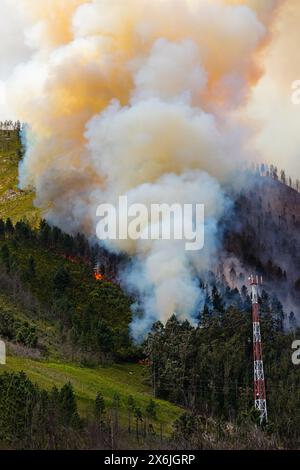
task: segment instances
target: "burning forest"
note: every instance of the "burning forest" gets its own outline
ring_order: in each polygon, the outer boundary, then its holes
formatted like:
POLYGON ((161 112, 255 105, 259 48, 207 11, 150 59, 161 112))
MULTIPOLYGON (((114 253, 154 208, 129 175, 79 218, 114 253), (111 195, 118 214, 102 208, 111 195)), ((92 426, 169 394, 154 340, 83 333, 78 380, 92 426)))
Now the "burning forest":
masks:
MULTIPOLYGON (((180 203, 203 203, 206 211, 205 248, 195 256, 187 255, 181 243, 139 243, 133 240, 116 240, 104 244, 112 253, 127 254, 131 261, 120 277, 128 292, 139 296, 140 309, 144 311, 144 318, 136 318, 131 330, 137 339, 146 333, 154 320, 166 321, 174 312, 182 319, 194 320, 205 298, 197 286, 199 277, 204 278, 213 267, 223 241, 219 227, 221 219, 232 210, 232 203, 225 188, 245 181, 240 173, 245 163, 259 157, 254 154, 252 124, 246 122, 244 115, 251 91, 263 76, 262 55, 272 41, 272 26, 284 1, 215 1, 207 0, 153 1, 130 0, 126 2, 90 1, 70 1, 62 11, 57 1, 41 10, 39 2, 23 0, 19 2, 24 17, 29 59, 15 69, 14 75, 7 87, 8 100, 27 126, 23 136, 26 141, 26 155, 20 166, 20 188, 35 188, 36 198, 35 203, 48 221, 69 233, 83 232, 93 243, 97 225, 96 209, 101 202, 115 204, 120 195, 127 196, 131 204, 180 203), (62 20, 55 26, 47 13, 50 7, 62 20), (16 87, 21 75, 23 85, 21 90, 16 87), (170 17, 168 25, 161 21, 162 17, 170 17), (216 53, 219 43, 223 47, 216 53)), ((142 220, 142 227, 150 223, 142 220)))
POLYGON ((32 416, 23 422, 31 428, 29 442, 15 435, 9 419, 8 382, 0 373, 0 412, 0 441, 23 448, 99 446, 115 449, 136 443, 140 446, 168 445, 172 448, 211 448, 216 440, 226 449, 238 438, 241 447, 296 448, 299 437, 299 371, 287 358, 300 326, 300 193, 298 80, 300 76, 299 61, 295 60, 299 38, 299 0, 43 0, 3 0, 3 14, 0 18, 0 277, 0 334, 8 343, 10 371, 17 370, 17 357, 34 361, 65 361, 85 371, 65 368, 69 383, 46 396, 54 411, 52 420, 46 421, 40 436, 35 432, 37 411, 42 409, 43 393, 20 375, 12 378, 16 386, 27 387, 32 396, 32 416), (77 383, 91 380, 96 369, 98 389, 89 388, 85 400, 92 401, 93 417, 81 419, 75 397, 82 400, 77 383), (135 385, 151 394, 148 404, 135 385), (286 383, 295 395, 287 401, 286 383), (98 367, 110 368, 111 379, 98 367), (170 415, 177 417, 170 427, 170 415))

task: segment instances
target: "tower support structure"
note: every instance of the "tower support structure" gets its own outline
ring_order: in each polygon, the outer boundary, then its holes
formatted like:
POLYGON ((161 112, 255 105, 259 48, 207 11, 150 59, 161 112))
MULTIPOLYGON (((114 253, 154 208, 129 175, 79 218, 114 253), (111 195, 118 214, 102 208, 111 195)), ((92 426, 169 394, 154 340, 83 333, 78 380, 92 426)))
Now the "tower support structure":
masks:
POLYGON ((253 337, 253 352, 254 374, 254 404, 260 415, 260 424, 267 422, 268 417, 267 412, 267 408, 266 393, 264 371, 261 336, 259 312, 258 291, 259 285, 262 285, 262 278, 251 275, 249 279, 251 287, 252 311, 253 337))

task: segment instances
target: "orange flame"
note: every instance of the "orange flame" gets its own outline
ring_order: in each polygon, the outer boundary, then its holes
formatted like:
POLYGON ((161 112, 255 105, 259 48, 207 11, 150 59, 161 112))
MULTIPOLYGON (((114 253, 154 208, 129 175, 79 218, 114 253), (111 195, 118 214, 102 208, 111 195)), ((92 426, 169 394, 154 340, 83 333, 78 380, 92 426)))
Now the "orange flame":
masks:
POLYGON ((96 281, 100 281, 104 280, 104 276, 100 273, 99 272, 95 272, 94 275, 94 276, 96 280, 96 281))

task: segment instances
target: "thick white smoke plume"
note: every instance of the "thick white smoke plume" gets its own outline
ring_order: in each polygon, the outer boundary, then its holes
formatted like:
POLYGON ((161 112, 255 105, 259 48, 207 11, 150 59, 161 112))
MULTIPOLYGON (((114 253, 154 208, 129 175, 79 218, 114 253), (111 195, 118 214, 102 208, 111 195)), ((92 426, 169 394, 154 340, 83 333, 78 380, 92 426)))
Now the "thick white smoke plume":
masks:
POLYGON ((221 189, 222 183, 228 180, 245 155, 249 132, 237 118, 238 112, 246 103, 251 89, 262 73, 258 59, 261 49, 269 39, 269 27, 279 2, 274 0, 63 0, 13 0, 16 6, 24 8, 25 19, 32 25, 26 29, 26 42, 33 50, 31 59, 16 68, 11 86, 10 98, 20 117, 31 126, 26 157, 20 169, 21 187, 34 186, 37 195, 36 204, 43 209, 46 218, 68 232, 82 231, 93 239, 96 229, 96 207, 103 202, 117 203, 119 195, 128 195, 129 201, 148 204, 152 202, 185 203, 204 203, 206 210, 205 248, 201 253, 191 256, 180 242, 147 242, 120 241, 109 248, 133 254, 134 260, 123 277, 126 287, 138 293, 145 316, 134 321, 133 332, 138 338, 152 322, 158 319, 164 321, 175 312, 182 318, 193 319, 202 298, 196 280, 198 274, 207 271, 213 262, 218 243, 217 224, 225 210, 230 206, 221 189))

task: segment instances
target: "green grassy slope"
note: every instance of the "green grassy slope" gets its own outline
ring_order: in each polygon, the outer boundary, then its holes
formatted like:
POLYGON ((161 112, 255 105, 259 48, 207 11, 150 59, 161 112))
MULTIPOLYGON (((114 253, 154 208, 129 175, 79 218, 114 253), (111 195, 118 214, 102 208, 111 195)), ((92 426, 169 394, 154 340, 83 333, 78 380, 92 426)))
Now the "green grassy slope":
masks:
MULTIPOLYGON (((25 358, 8 356, 6 366, 1 366, 1 371, 17 372, 22 370, 26 372, 30 379, 41 387, 49 390, 54 385, 60 387, 68 381, 72 383, 78 402, 80 412, 83 416, 92 413, 93 401, 99 391, 103 394, 108 408, 112 403, 113 397, 117 392, 120 397, 120 414, 121 422, 126 426, 127 420, 127 412, 126 405, 128 397, 132 394, 137 404, 143 412, 152 398, 151 389, 145 382, 145 368, 136 364, 118 365, 113 365, 108 367, 92 369, 84 367, 79 367, 71 364, 37 361, 25 358)), ((174 420, 178 417, 181 412, 180 408, 168 402, 161 400, 155 400, 158 406, 157 415, 157 426, 163 425, 163 432, 165 435, 170 434, 174 420)))

